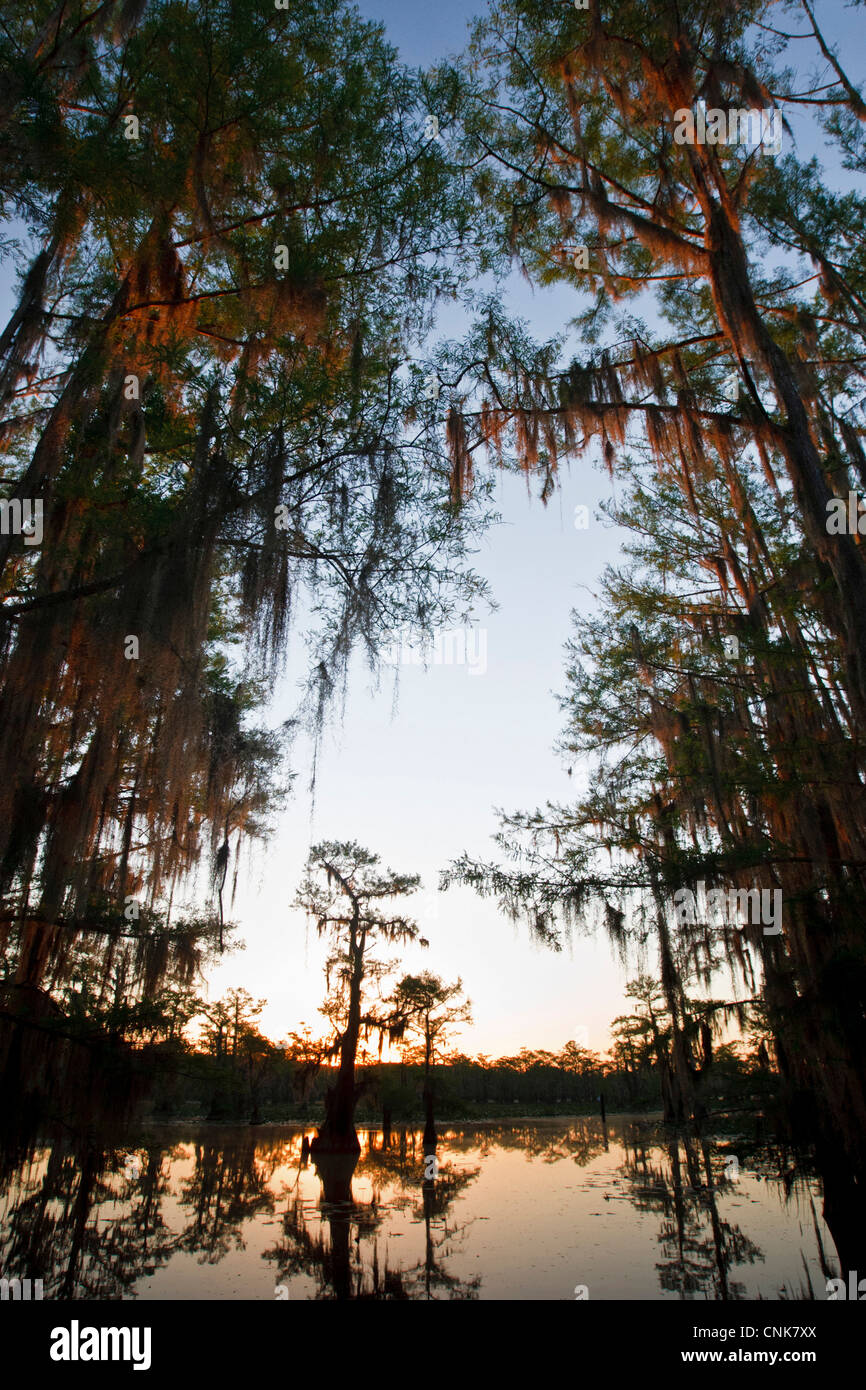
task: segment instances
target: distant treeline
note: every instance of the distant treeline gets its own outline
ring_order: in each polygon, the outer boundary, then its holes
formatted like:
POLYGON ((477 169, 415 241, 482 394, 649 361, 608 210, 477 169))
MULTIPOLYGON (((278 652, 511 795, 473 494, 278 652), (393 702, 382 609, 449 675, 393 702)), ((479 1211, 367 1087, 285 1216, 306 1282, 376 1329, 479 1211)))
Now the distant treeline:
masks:
MULTIPOLYGON (((612 1069, 598 1056, 568 1043, 560 1054, 524 1049, 516 1056, 493 1060, 456 1054, 437 1067, 434 1079, 437 1119, 481 1118, 487 1116, 597 1112, 603 1095, 607 1111, 654 1110, 661 1107, 661 1084, 658 1065, 645 1065, 636 1070, 612 1069)), ((178 1054, 173 1065, 162 1067, 150 1098, 149 1112, 153 1118, 202 1118, 215 1121, 252 1123, 298 1119, 318 1120, 323 1112, 324 1094, 332 1079, 330 1067, 316 1070, 289 1049, 270 1048, 266 1053, 219 1057, 196 1051, 178 1054)), ((359 1068, 357 1117, 360 1123, 397 1123, 416 1121, 423 1115, 423 1065, 374 1062, 359 1068)), ((706 1097, 709 1108, 756 1107, 771 1097, 774 1077, 751 1056, 742 1057, 735 1046, 718 1048, 706 1097)))

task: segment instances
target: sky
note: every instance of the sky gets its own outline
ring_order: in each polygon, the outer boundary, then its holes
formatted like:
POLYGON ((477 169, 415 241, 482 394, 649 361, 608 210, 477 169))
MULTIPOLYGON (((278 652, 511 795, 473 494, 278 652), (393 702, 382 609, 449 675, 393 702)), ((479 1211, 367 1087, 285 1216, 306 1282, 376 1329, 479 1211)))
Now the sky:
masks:
MULTIPOLYGON (((406 950, 401 959, 407 970, 430 969, 450 981, 460 977, 474 1005, 474 1026, 463 1033, 462 1049, 500 1056, 528 1046, 559 1048, 570 1038, 603 1051, 611 1016, 622 1011, 622 975, 602 943, 580 940, 571 952, 557 955, 532 945, 527 935, 467 888, 437 893, 439 870, 465 850, 475 857, 489 857, 497 821, 493 808, 524 809, 568 796, 573 784, 551 749, 562 723, 554 692, 564 687, 562 645, 568 633, 570 609, 582 603, 613 547, 598 523, 581 532, 572 525, 575 504, 593 505, 610 490, 605 476, 581 465, 546 509, 528 497, 523 481, 505 475, 498 480, 498 508, 505 519, 481 546, 474 564, 488 579, 499 607, 494 614, 478 610, 479 655, 486 637, 486 664, 403 665, 386 673, 377 692, 360 661, 353 670, 344 721, 326 734, 319 762, 314 805, 306 790, 307 769, 303 764, 297 792, 266 849, 259 851, 231 912, 248 942, 245 953, 229 957, 211 977, 216 993, 236 983, 269 1002, 261 1022, 272 1037, 305 1021, 316 1031, 325 951, 300 914, 289 907, 312 839, 358 839, 396 870, 421 874, 424 889, 406 905, 421 924, 431 948, 406 950), (399 679, 395 708, 394 673, 399 679)), ((288 718, 296 698, 290 675, 275 704, 281 716, 288 718)))
MULTIPOLYGON (((563 652, 573 609, 588 611, 604 565, 619 556, 619 534, 593 515, 599 502, 613 493, 606 472, 581 460, 562 473, 560 490, 545 508, 515 476, 498 476, 496 504, 504 520, 481 540, 473 565, 489 582, 498 610, 475 609, 479 632, 486 643, 486 670, 463 665, 400 666, 398 694, 387 671, 377 689, 360 661, 352 670, 344 719, 323 738, 314 801, 308 790, 311 747, 300 740, 292 753, 296 789, 269 842, 244 858, 232 916, 246 949, 230 953, 208 974, 207 993, 212 1000, 234 985, 267 1000, 259 1026, 276 1040, 306 1024, 320 1031, 326 947, 292 904, 310 844, 318 839, 359 840, 396 870, 421 874, 424 888, 410 906, 431 946, 404 951, 400 970, 430 969, 450 982, 460 977, 473 1006, 474 1021, 457 1039, 462 1051, 500 1057, 523 1047, 558 1049, 570 1038, 600 1052, 610 1046, 609 1022, 629 1009, 623 990, 631 974, 612 955, 606 938, 580 936, 560 955, 533 944, 525 927, 516 926, 466 888, 436 893, 439 871, 464 851, 475 857, 491 857, 498 809, 519 810, 569 798, 582 770, 571 780, 553 750, 563 719, 555 695, 565 689, 563 652), (589 507, 590 527, 578 531, 573 519, 577 505, 589 507)), ((408 63, 427 65, 464 47, 467 20, 482 1, 363 0, 362 13, 385 22, 388 37, 408 63)), ((562 303, 562 289, 534 292, 516 279, 508 302, 543 336, 558 332, 574 309, 562 303)), ((297 645, 268 717, 275 724, 295 713, 304 654, 297 645)), ((846 11, 840 0, 826 0, 817 10, 832 39, 860 40, 862 13, 846 11)))

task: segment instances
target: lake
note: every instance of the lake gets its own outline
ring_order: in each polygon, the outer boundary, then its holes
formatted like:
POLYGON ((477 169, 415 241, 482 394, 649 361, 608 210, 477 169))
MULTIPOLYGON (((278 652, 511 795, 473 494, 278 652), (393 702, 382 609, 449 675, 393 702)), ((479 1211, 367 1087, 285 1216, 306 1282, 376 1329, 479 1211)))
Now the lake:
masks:
POLYGON ((837 1273, 834 1246, 821 1215, 820 1184, 785 1151, 728 1117, 722 1134, 691 1140, 653 1119, 615 1116, 608 1119, 584 1118, 442 1125, 436 1158, 424 1157, 421 1130, 395 1130, 386 1143, 381 1129, 359 1129, 362 1152, 357 1161, 331 1158, 314 1166, 301 1149, 313 1125, 240 1128, 185 1123, 150 1127, 133 1141, 111 1145, 54 1140, 4 1158, 0 1172, 0 1274, 43 1279, 45 1297, 149 1299, 383 1299, 664 1300, 824 1299, 827 1273, 837 1273))

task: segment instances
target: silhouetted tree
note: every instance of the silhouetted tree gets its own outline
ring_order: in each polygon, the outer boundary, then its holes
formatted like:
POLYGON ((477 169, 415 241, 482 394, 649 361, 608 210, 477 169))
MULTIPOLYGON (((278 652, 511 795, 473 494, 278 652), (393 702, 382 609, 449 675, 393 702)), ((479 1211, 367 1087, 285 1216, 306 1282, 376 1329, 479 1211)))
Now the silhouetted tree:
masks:
POLYGON ((387 1017, 368 1008, 363 986, 372 978, 379 980, 392 967, 372 954, 380 944, 404 944, 417 939, 426 946, 415 921, 401 913, 391 914, 384 909, 390 900, 415 892, 420 884, 420 877, 379 869, 380 858, 353 842, 322 842, 311 847, 306 876, 299 889, 295 903, 314 920, 318 934, 328 938, 332 949, 326 965, 326 980, 333 993, 324 1011, 336 1029, 329 1055, 339 1058, 337 1075, 326 1096, 326 1117, 313 1144, 313 1152, 357 1150, 359 1146, 353 1122, 358 1093, 355 1077, 355 1063, 362 1030, 385 1032, 390 1024, 387 1017))
MULTIPOLYGON (((406 975, 398 983, 389 1001, 394 1007, 397 1019, 396 1028, 391 1035, 394 1040, 408 1038, 417 1042, 417 1050, 423 1065, 423 1097, 425 1122, 424 1141, 428 1153, 436 1149, 436 1134, 434 1112, 434 1067, 457 1023, 472 1023, 471 1000, 460 1004, 454 1002, 462 992, 461 979, 449 985, 436 975, 426 971, 418 975, 406 975)), ((406 1056, 411 1058, 414 1050, 410 1048, 406 1056)))

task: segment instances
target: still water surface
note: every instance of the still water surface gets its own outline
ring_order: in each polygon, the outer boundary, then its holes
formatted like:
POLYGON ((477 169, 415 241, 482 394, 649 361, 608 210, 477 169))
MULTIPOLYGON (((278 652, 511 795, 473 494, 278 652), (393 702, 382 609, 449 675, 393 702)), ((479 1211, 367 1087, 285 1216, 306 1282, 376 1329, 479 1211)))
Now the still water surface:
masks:
POLYGON ((826 1297, 822 1260, 835 1267, 833 1244, 822 1218, 819 1182, 795 1170, 791 1157, 729 1126, 724 1137, 690 1141, 652 1120, 612 1117, 604 1127, 598 1119, 547 1120, 441 1127, 435 1177, 418 1131, 394 1131, 386 1147, 381 1130, 360 1130, 362 1152, 355 1168, 343 1159, 318 1168, 300 1155, 304 1128, 271 1125, 243 1130, 201 1125, 154 1126, 136 1146, 95 1148, 48 1142, 0 1171, 0 1272, 44 1279, 45 1297, 161 1299, 389 1298, 394 1299, 764 1299, 826 1297))

